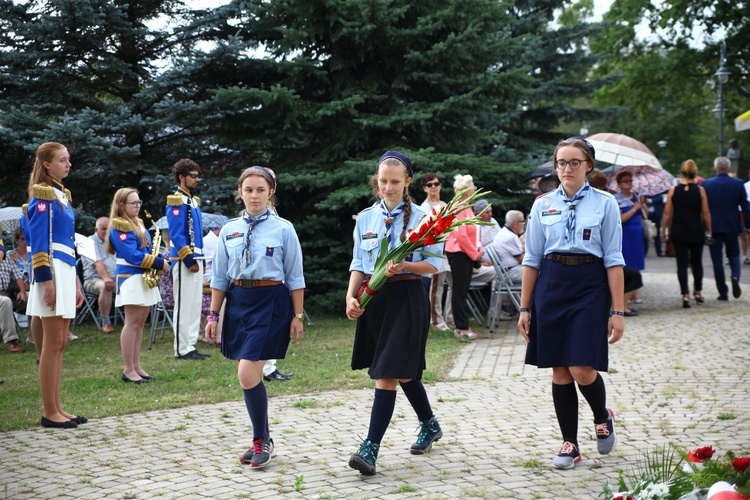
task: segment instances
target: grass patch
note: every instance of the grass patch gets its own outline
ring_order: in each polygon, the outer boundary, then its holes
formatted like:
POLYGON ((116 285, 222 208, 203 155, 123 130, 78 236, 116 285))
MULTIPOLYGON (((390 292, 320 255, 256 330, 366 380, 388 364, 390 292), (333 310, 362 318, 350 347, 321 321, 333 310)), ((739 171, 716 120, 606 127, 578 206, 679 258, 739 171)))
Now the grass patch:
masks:
MULTIPOLYGON (((211 358, 201 361, 174 360, 172 335, 168 332, 163 340, 158 338, 151 351, 147 349, 149 330, 145 330, 141 358, 142 367, 155 378, 148 384, 126 384, 121 381, 122 361, 119 340, 120 325, 115 334, 103 334, 91 323, 85 323, 74 330, 80 339, 69 344, 64 354, 61 393, 63 410, 90 418, 120 415, 209 403, 242 400, 242 394, 237 381, 235 363, 224 358, 217 347, 199 342, 200 352, 211 354, 211 358)), ((282 383, 266 383, 269 397, 292 394, 307 394, 330 390, 342 390, 374 387, 365 370, 351 371, 350 364, 355 325, 353 321, 331 317, 314 317, 314 326, 305 325, 305 337, 299 345, 290 345, 286 359, 278 361, 281 371, 296 373, 295 377, 282 383)), ((0 387, 0 432, 39 426, 42 410, 35 350, 30 344, 25 353, 11 355, 0 352, 0 378, 5 381, 0 387)), ((428 384, 445 380, 455 358, 462 346, 450 333, 431 330, 427 348, 427 369, 423 375, 423 381, 428 384)), ((191 417, 186 412, 185 421, 191 417)))

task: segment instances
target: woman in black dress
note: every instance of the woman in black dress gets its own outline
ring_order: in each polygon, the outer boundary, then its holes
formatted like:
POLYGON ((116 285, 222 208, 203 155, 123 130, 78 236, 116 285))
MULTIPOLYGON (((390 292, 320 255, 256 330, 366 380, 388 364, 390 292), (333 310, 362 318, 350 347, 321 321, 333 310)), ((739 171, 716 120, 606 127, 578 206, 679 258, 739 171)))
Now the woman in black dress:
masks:
POLYGON ((670 238, 674 245, 677 264, 677 273, 681 291, 683 308, 690 308, 690 301, 687 272, 688 262, 692 268, 694 284, 694 297, 697 303, 703 303, 702 288, 703 269, 702 264, 702 256, 704 243, 706 236, 711 234, 711 218, 705 190, 696 184, 697 166, 693 160, 689 159, 682 164, 680 182, 678 186, 670 188, 662 219, 662 241, 666 242, 670 238))

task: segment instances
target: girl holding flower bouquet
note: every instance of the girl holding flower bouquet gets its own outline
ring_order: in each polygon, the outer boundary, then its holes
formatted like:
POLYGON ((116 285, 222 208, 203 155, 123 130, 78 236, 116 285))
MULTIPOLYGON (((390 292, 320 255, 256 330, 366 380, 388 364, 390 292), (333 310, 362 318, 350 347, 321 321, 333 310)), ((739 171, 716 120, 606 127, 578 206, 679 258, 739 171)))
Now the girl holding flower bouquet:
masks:
POLYGON ((599 372, 608 370, 608 343, 616 343, 623 336, 624 324, 622 233, 619 206, 611 194, 590 187, 585 175, 594 168, 594 147, 581 137, 573 137, 558 143, 552 159, 562 185, 536 200, 528 217, 520 312, 518 328, 528 343, 525 363, 544 368, 552 368, 552 397, 563 440, 562 448, 552 463, 558 469, 572 469, 581 458, 578 443, 578 399, 575 382, 593 412, 598 452, 607 455, 615 446, 614 413, 606 407, 606 394, 604 382, 599 372))
MULTIPOLYGON (((367 284, 367 279, 374 274, 383 239, 387 239, 387 250, 392 250, 405 241, 407 230, 415 228, 425 214, 420 207, 412 203, 408 191, 414 173, 409 157, 400 152, 388 151, 380 159, 377 170, 379 188, 382 198, 380 203, 361 212, 357 219, 354 234, 353 260, 350 266, 351 275, 346 298, 346 316, 357 322, 351 369, 369 368, 368 375, 377 382, 367 438, 349 461, 349 466, 366 475, 375 475, 379 447, 394 411, 397 385, 400 385, 418 417, 421 429, 417 440, 410 448, 411 454, 423 454, 429 452, 433 443, 441 438, 443 433, 434 415, 421 378, 426 365, 425 351, 430 319, 429 299, 421 282, 421 275, 436 273, 440 265, 440 258, 415 250, 401 262, 387 261, 385 272, 388 279, 377 294, 370 300, 366 310, 360 306, 359 293, 367 284)), ((432 254, 439 255, 443 245, 435 244, 424 248, 432 254)))

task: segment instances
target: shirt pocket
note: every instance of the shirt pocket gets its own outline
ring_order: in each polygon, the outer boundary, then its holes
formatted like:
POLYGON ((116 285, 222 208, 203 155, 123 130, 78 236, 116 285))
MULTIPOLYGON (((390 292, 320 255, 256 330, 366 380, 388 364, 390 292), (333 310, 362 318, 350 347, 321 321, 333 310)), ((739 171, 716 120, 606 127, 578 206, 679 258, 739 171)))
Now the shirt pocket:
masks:
POLYGON ((553 240, 559 238, 564 238, 565 234, 565 224, 563 221, 562 214, 554 214, 552 215, 548 215, 540 216, 540 221, 543 227, 546 239, 553 240))
POLYGON ((270 238, 267 237, 263 238, 259 238, 257 241, 259 249, 260 255, 268 258, 278 257, 276 258, 283 258, 282 251, 282 243, 280 239, 274 238, 270 238))
POLYGON ((576 237, 577 239, 585 244, 592 244, 599 245, 601 241, 601 222, 599 218, 582 217, 577 220, 576 237))
POLYGON ((244 249, 244 235, 225 240, 225 246, 227 250, 230 260, 234 260, 239 259, 244 249))

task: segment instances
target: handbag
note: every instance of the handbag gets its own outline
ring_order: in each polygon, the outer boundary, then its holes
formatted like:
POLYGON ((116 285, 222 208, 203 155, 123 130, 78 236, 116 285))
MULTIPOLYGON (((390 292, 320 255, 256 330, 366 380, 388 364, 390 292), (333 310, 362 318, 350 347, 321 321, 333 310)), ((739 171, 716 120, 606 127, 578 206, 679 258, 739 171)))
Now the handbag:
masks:
POLYGON ((658 236, 658 230, 655 223, 648 219, 644 218, 642 221, 643 225, 643 230, 644 238, 650 240, 658 236))

